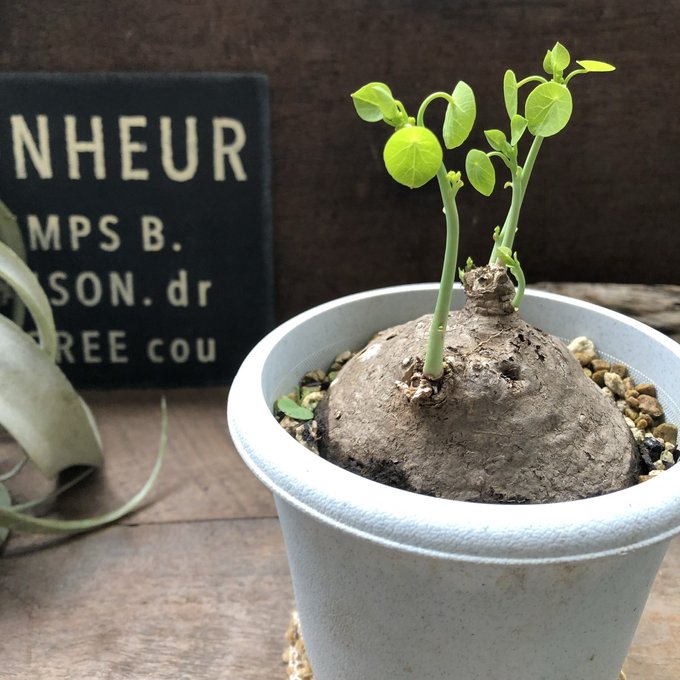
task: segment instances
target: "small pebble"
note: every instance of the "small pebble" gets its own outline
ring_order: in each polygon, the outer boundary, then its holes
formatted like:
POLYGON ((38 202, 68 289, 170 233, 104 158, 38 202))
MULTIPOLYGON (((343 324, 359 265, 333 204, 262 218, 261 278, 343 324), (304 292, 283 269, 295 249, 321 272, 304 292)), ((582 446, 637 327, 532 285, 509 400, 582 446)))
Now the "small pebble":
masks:
POLYGON ((635 388, 640 395, 647 395, 656 398, 657 396, 656 385, 649 383, 640 383, 635 388))
POLYGON ((630 391, 626 391, 624 395, 625 397, 625 401, 628 406, 633 409, 639 409, 639 403, 638 399, 630 394, 630 391))
POLYGON ((622 379, 627 377, 628 373, 628 368, 625 364, 616 363, 611 365, 610 371, 619 375, 622 379))
POLYGON ((635 384, 634 380, 629 376, 625 378, 624 379, 624 384, 626 388, 626 390, 635 390, 636 385, 635 384))
POLYGON ((642 415, 635 422, 636 427, 642 430, 646 430, 651 424, 651 420, 646 416, 642 415))
POLYGON ((580 336, 575 338, 569 343, 568 348, 572 353, 581 352, 592 352, 596 355, 595 345, 592 340, 584 336, 580 336))
POLYGON ((593 372, 591 378, 598 386, 602 387, 606 386, 605 385, 604 377, 607 371, 601 370, 593 372))
POLYGON ((594 350, 590 351, 580 351, 572 352, 573 356, 577 359, 582 366, 588 366, 596 356, 594 350))
POLYGON ((591 366, 593 371, 601 371, 599 370, 610 371, 610 364, 608 361, 601 359, 592 359, 591 366))
POLYGON ((611 372, 604 372, 604 382, 605 386, 609 388, 615 395, 619 396, 623 396, 625 392, 625 388, 623 384, 623 380, 621 376, 617 373, 611 372))
POLYGON ((649 415, 653 418, 658 418, 664 416, 663 410, 658 400, 654 397, 644 392, 641 392, 638 398, 640 411, 644 414, 649 415))
POLYGON ((677 425, 670 423, 662 423, 653 428, 653 435, 669 443, 674 447, 677 445, 678 437, 678 429, 677 425))
POLYGON ((584 366, 583 371, 587 378, 588 377, 590 378, 592 375, 592 370, 589 368, 585 367, 584 366))
POLYGON ((635 422, 639 416, 639 412, 629 406, 625 405, 623 412, 626 417, 633 422, 633 427, 635 422))

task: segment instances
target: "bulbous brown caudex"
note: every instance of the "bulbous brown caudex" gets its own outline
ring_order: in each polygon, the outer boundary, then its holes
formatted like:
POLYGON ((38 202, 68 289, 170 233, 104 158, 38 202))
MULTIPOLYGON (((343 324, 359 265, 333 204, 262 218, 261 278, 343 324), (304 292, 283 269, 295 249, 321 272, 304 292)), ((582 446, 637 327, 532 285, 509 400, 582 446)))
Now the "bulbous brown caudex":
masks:
POLYGON ((419 493, 456 500, 514 503, 532 503, 574 500, 612 492, 636 483, 639 455, 632 434, 616 406, 584 372, 563 342, 524 322, 510 303, 515 292, 504 268, 494 265, 474 269, 465 275, 466 304, 462 310, 450 313, 447 327, 444 375, 435 382, 421 376, 422 362, 431 316, 427 316, 381 331, 342 369, 316 413, 321 432, 320 453, 333 463, 374 480, 419 493))

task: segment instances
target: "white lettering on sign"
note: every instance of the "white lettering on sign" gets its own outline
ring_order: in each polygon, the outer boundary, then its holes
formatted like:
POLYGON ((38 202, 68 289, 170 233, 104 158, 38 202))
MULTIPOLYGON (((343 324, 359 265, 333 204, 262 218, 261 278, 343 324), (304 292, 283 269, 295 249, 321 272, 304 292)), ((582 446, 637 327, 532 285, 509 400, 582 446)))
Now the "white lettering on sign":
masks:
POLYGON ((135 290, 133 273, 129 271, 120 272, 112 271, 103 276, 92 271, 84 271, 77 274, 73 274, 63 271, 53 271, 47 277, 45 288, 50 304, 55 307, 62 307, 74 301, 86 307, 92 307, 105 303, 115 307, 123 306, 130 307, 135 305, 135 290))
POLYGON ((146 152, 147 146, 146 142, 132 141, 132 128, 145 128, 147 124, 146 116, 120 116, 119 121, 120 151, 121 155, 121 178, 124 180, 149 180, 149 171, 145 168, 134 168, 133 155, 146 152))
POLYGON ((161 364, 167 361, 179 364, 185 363, 193 357, 200 363, 214 363, 216 356, 216 342, 214 338, 195 338, 192 345, 190 340, 183 338, 176 338, 168 341, 160 338, 153 338, 147 344, 147 356, 152 363, 161 364))
POLYGON ((11 115, 10 119, 12 134, 12 144, 15 163, 15 174, 18 179, 27 179, 27 172, 25 150, 29 153, 33 165, 41 179, 52 179, 51 155, 49 143, 48 120, 47 115, 37 115, 36 119, 38 134, 38 143, 34 139, 22 115, 11 115))
POLYGON ((121 364, 128 363, 126 331, 117 329, 108 331, 90 330, 84 330, 74 334, 64 331, 57 331, 57 362, 61 364, 73 364, 80 362, 91 364, 100 364, 105 360, 112 364, 121 364))
POLYGON ((90 139, 80 141, 77 137, 77 118, 72 115, 64 115, 66 148, 68 167, 68 178, 76 180, 81 179, 80 164, 80 153, 93 153, 94 165, 94 177, 100 180, 106 178, 104 151, 104 136, 101 116, 90 116, 90 139))
MULTIPOLYGON (((66 167, 62 169, 71 181, 92 178, 99 180, 107 179, 107 159, 120 157, 120 178, 125 181, 148 181, 152 179, 148 159, 149 153, 158 153, 165 178, 175 182, 186 182, 195 178, 199 168, 199 122, 196 116, 186 116, 179 125, 170 116, 159 116, 157 126, 144 115, 127 115, 118 117, 116 135, 104 125, 103 117, 95 114, 82 120, 68 113, 63 118, 66 167), (181 136, 185 142, 179 156, 184 158, 183 167, 178 167, 175 151, 181 147, 181 136), (91 163, 81 163, 83 156, 91 156, 91 163), (149 130, 153 127, 156 136, 151 140, 149 130)), ((42 179, 53 179, 58 168, 54 167, 54 136, 58 137, 48 115, 38 113, 31 127, 23 115, 10 115, 15 174, 17 179, 28 179, 30 167, 42 179)), ((214 117, 211 121, 212 141, 205 149, 212 149, 212 176, 214 181, 223 182, 230 179, 245 183, 248 177, 240 154, 248 141, 243 122, 233 117, 214 117)))
POLYGON ((186 164, 183 169, 178 169, 174 162, 174 153, 172 139, 172 118, 163 115, 160 119, 161 145, 161 153, 162 165, 166 175, 169 179, 179 182, 186 182, 195 176, 198 166, 198 149, 197 118, 192 116, 185 118, 185 148, 186 164))

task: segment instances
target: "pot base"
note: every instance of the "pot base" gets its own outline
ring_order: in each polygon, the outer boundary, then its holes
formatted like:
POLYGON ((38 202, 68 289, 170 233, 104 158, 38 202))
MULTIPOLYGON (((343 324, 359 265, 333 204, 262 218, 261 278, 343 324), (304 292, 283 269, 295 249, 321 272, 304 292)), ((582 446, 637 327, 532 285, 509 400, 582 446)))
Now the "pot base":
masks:
MULTIPOLYGON (((288 680, 314 680, 313 674, 310 663, 308 659, 300 626, 299 618, 297 612, 293 611, 286 634, 286 638, 287 646, 283 654, 283 660, 286 666, 288 680)), ((624 671, 621 670, 618 680, 627 680, 624 671)))

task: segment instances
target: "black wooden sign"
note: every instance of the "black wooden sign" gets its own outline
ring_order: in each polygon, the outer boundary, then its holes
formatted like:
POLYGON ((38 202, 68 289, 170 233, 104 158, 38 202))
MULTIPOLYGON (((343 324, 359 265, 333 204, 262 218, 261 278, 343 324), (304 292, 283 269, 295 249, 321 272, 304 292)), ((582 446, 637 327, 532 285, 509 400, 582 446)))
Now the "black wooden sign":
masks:
POLYGON ((52 305, 59 334, 59 364, 78 386, 168 386, 216 384, 227 382, 248 350, 273 322, 268 85, 265 77, 257 74, 93 74, 15 73, 0 75, 0 197, 16 215, 26 240, 29 264, 38 275, 52 305))

